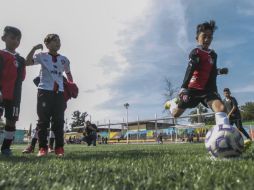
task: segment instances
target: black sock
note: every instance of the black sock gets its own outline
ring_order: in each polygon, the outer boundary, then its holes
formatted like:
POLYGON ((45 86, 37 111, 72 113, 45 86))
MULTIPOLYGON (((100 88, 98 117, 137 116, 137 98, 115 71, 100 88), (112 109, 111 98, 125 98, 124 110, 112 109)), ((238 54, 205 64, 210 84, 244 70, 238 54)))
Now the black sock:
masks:
POLYGON ((10 139, 4 139, 4 140, 2 144, 1 150, 8 149, 10 149, 11 143, 12 145, 12 140, 10 139))
POLYGON ((34 149, 37 142, 37 138, 32 138, 31 145, 34 149))
POLYGON ((54 144, 54 140, 56 140, 54 138, 50 138, 49 142, 50 140, 49 144, 50 148, 53 148, 54 144))

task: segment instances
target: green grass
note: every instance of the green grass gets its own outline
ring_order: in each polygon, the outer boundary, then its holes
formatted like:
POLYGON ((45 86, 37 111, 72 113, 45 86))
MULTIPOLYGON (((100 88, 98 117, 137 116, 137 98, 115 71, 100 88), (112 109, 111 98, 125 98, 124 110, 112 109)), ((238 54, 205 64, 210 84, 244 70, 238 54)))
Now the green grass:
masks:
POLYGON ((37 158, 35 153, 31 155, 22 155, 21 151, 25 146, 14 146, 14 156, 7 158, 0 155, 0 189, 37 189, 85 189, 89 190, 96 189, 124 189, 128 190, 137 189, 149 189, 153 190, 164 189, 222 189, 242 189, 254 189, 254 149, 250 149, 247 153, 243 154, 241 158, 237 159, 213 161, 209 158, 203 144, 166 144, 164 145, 100 145, 96 147, 88 147, 84 145, 68 145, 65 147, 66 153, 64 158, 56 158, 54 154, 44 158, 37 158))
POLYGON ((246 121, 242 123, 244 124, 242 125, 254 125, 254 121, 246 121))

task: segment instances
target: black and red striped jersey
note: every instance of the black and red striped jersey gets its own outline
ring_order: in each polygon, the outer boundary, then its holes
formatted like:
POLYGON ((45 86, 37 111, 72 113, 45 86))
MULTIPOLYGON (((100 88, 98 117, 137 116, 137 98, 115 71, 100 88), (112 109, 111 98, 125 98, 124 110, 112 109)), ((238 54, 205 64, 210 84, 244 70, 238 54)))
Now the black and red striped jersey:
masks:
POLYGON ((3 60, 0 64, 1 71, 0 72, 0 82, 1 90, 3 95, 3 99, 10 100, 15 100, 15 102, 20 102, 21 98, 21 94, 22 82, 24 80, 25 76, 25 59, 18 54, 16 53, 14 54, 5 50, 0 50, 0 55, 3 59, 3 60))
POLYGON ((190 53, 189 57, 189 61, 182 86, 182 88, 191 88, 200 90, 217 91, 216 79, 217 75, 217 64, 216 66, 217 58, 217 54, 212 50, 208 50, 206 51, 198 47, 194 49, 190 53))

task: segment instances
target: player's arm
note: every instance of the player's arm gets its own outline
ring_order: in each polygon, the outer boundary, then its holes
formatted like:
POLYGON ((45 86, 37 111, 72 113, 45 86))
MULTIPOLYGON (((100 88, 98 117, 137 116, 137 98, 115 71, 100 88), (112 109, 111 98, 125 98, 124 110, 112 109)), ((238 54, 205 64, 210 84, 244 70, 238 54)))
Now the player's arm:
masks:
POLYGON ((33 56, 34 56, 35 51, 41 49, 42 50, 43 49, 43 45, 41 44, 37 44, 39 45, 34 46, 29 53, 26 58, 26 66, 29 66, 34 64, 33 56))
POLYGON ((72 74, 70 68, 70 62, 65 56, 66 61, 64 66, 64 70, 68 81, 71 82, 73 82, 73 79, 72 74))
POLYGON ((233 106, 229 113, 228 112, 228 117, 230 117, 237 109, 238 104, 236 100, 234 100, 236 99, 232 97, 231 99, 233 106))
POLYGON ((73 82, 73 78, 71 72, 67 72, 69 73, 66 73, 67 80, 71 82, 73 82))
POLYGON ((92 125, 88 125, 87 128, 89 128, 91 130, 96 131, 96 130, 92 125))
POLYGON ((189 56, 189 61, 185 74, 183 82, 181 88, 188 88, 188 85, 193 74, 194 70, 198 69, 199 63, 199 58, 196 53, 196 49, 192 50, 192 51, 189 56))

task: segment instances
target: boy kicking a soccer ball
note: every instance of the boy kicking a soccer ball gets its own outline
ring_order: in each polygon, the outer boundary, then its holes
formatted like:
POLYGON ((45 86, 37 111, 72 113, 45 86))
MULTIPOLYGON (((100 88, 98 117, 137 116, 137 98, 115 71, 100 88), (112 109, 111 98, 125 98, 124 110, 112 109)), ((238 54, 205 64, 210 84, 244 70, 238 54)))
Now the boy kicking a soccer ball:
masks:
POLYGON ((196 107, 200 103, 201 103, 208 107, 209 106, 215 113, 216 124, 230 124, 226 113, 224 105, 217 91, 217 85, 216 83, 217 75, 225 74, 229 73, 227 68, 217 69, 217 55, 215 51, 209 48, 213 39, 214 32, 217 28, 215 22, 211 20, 210 22, 206 22, 202 23, 197 26, 196 34, 196 38, 198 46, 192 50, 189 56, 189 61, 181 89, 179 93, 179 97, 165 103, 165 109, 169 109, 173 117, 178 117, 188 108, 192 108, 196 107))

